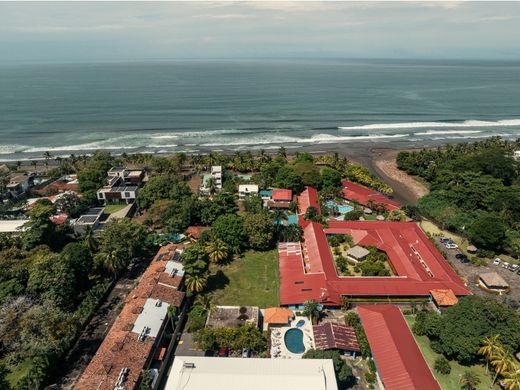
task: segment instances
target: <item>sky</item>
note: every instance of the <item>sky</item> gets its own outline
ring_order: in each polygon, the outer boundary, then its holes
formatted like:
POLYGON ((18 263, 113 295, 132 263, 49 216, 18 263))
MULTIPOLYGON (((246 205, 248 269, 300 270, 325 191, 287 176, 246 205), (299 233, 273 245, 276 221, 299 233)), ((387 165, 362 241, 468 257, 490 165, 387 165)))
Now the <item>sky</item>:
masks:
POLYGON ((520 60, 520 2, 247 2, 193 2, 0 2, 0 62, 43 62, 109 61, 172 59, 236 58, 400 58, 520 60))

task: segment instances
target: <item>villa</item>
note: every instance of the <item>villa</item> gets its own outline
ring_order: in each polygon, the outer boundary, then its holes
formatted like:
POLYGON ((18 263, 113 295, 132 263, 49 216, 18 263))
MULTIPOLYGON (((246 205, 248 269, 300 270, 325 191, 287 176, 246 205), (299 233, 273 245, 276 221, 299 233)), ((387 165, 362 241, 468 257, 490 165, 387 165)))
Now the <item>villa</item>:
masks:
POLYGON ((146 270, 134 290, 127 296, 122 310, 94 356, 80 378, 74 389, 79 390, 89 390, 138 389, 143 370, 150 369, 156 380, 158 373, 162 366, 170 341, 164 337, 166 326, 171 319, 168 314, 168 308, 172 305, 178 309, 182 308, 184 304, 184 292, 180 291, 183 281, 183 275, 172 262, 177 248, 171 244, 160 248, 150 265, 146 270))
POLYGON ((25 175, 17 175, 10 178, 9 182, 6 186, 7 194, 12 197, 15 198, 22 195, 22 194, 26 193, 33 184, 33 177, 25 175))
POLYGON ((263 309, 263 327, 266 332, 269 327, 284 326, 288 326, 295 316, 293 311, 289 309, 281 307, 274 307, 270 308, 263 309))
POLYGON ((102 202, 106 203, 123 201, 129 203, 135 201, 139 187, 143 181, 145 176, 144 170, 131 170, 120 167, 113 167, 108 171, 107 176, 108 184, 97 191, 97 199, 102 202))
POLYGON ((395 297, 401 300, 419 298, 430 299, 432 290, 439 289, 451 290, 455 296, 462 296, 471 294, 467 287, 431 242, 417 224, 411 223, 380 221, 330 221, 326 229, 316 222, 302 221, 303 235, 303 242, 279 243, 280 291, 280 303, 291 308, 300 307, 306 300, 314 300, 328 307, 340 307, 343 296, 354 298, 359 302, 381 299, 390 300, 395 297), (356 245, 374 246, 387 254, 392 272, 395 276, 338 276, 331 251, 326 236, 334 234, 349 234, 356 245))
POLYGON ((254 184, 246 184, 242 185, 239 185, 238 189, 239 199, 244 199, 248 196, 258 195, 259 191, 259 186, 254 184))
POLYGON ((267 207, 270 209, 289 209, 291 203, 293 198, 292 190, 288 189, 272 189, 270 200, 267 201, 267 207))
POLYGON ((74 221, 72 223, 73 229, 76 234, 81 235, 85 234, 88 229, 94 231, 101 226, 102 219, 104 212, 104 208, 100 207, 91 208, 86 212, 74 221))

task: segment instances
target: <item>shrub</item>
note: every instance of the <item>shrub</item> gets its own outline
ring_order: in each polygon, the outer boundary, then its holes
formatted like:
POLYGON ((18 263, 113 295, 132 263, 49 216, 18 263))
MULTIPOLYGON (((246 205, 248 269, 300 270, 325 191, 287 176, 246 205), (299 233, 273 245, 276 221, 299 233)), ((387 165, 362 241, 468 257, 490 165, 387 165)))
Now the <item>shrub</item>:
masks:
POLYGON ((434 363, 434 367, 435 371, 441 374, 446 375, 450 374, 451 371, 451 367, 448 360, 443 356, 439 356, 435 361, 434 363))

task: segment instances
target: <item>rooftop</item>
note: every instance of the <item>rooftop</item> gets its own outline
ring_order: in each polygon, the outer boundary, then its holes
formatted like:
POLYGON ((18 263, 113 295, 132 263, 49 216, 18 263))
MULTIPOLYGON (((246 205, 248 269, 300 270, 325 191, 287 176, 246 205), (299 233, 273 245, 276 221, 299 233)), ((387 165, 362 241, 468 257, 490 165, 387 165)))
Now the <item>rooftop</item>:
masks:
POLYGON ((357 307, 379 374, 386 390, 441 390, 416 343, 402 314, 396 306, 384 304, 376 305, 361 305, 357 307))
POLYGON ((249 358, 188 357, 176 356, 164 390, 199 390, 203 389, 220 390, 240 389, 255 390, 278 389, 318 390, 338 390, 336 382, 332 360, 318 359, 271 359, 249 358))
POLYGON ((196 239, 198 239, 203 232, 208 231, 211 229, 210 227, 206 226, 189 226, 187 229, 187 234, 193 238, 196 239))
POLYGON ((319 214, 321 211, 320 209, 318 193, 316 189, 312 187, 308 187, 297 197, 298 206, 298 210, 299 214, 306 214, 308 207, 314 207, 319 214))
POLYGON ((344 325, 329 322, 313 326, 314 340, 317 349, 323 350, 336 349, 351 351, 360 351, 359 345, 354 328, 344 325))
POLYGON ((294 318, 294 312, 290 309, 278 307, 274 307, 270 308, 266 308, 264 311, 264 324, 287 324, 290 319, 294 318))
POLYGON ((369 206, 372 201, 375 204, 380 204, 384 205, 388 212, 400 208, 400 204, 384 195, 376 191, 363 186, 352 182, 347 180, 342 180, 343 189, 342 194, 344 198, 355 201, 365 206, 369 206))
POLYGON ((369 254, 370 254, 369 250, 358 245, 355 246, 347 250, 347 255, 348 255, 356 259, 362 259, 368 255, 369 254))
POLYGON ((304 242, 300 243, 287 243, 279 244, 280 268, 280 301, 282 305, 300 304, 311 298, 327 305, 340 306, 342 295, 363 297, 376 296, 384 297, 395 296, 407 297, 416 296, 429 297, 431 289, 450 289, 458 296, 471 294, 463 282, 422 231, 415 223, 409 223, 382 221, 329 221, 329 226, 325 231, 319 223, 302 221, 304 242), (385 252, 396 276, 388 277, 345 277, 337 275, 331 251, 325 234, 350 234, 356 244, 367 246, 372 245, 385 252))
POLYGON ((288 202, 292 201, 292 190, 288 189, 273 189, 272 192, 271 197, 273 201, 281 201, 288 202))
POLYGON ((431 296, 438 306, 452 306, 458 303, 458 299, 455 295, 451 289, 435 289, 431 291, 431 296))
POLYGON ((138 381, 142 370, 146 368, 156 345, 155 341, 165 320, 168 306, 172 305, 180 307, 184 298, 184 293, 178 290, 183 278, 178 275, 170 276, 166 271, 166 266, 176 248, 172 244, 164 246, 160 249, 144 273, 139 283, 131 293, 126 297, 123 308, 98 350, 81 376, 75 388, 77 390, 114 390, 116 381, 124 368, 128 369, 123 389, 133 389, 138 381))
POLYGON ((479 278, 489 287, 506 288, 510 287, 509 286, 509 285, 498 273, 494 272, 488 272, 490 273, 485 273, 479 274, 479 278))
POLYGON ((18 220, 0 220, 0 233, 11 233, 23 231, 24 229, 22 228, 25 223, 29 222, 29 220, 27 219, 22 220, 16 219, 18 220))
POLYGON ((253 324, 258 327, 259 317, 259 307, 220 306, 216 306, 209 314, 205 325, 212 328, 231 327, 238 327, 246 323, 253 324))

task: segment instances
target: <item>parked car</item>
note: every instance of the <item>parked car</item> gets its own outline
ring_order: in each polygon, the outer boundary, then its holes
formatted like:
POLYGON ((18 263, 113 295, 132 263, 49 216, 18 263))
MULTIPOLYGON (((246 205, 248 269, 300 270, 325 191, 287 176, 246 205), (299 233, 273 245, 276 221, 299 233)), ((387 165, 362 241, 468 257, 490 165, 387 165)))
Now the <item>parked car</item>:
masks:
POLYGON ((520 269, 515 273, 518 273, 516 274, 520 276, 520 269))
POLYGON ((519 265, 515 264, 511 264, 509 267, 509 270, 513 272, 517 271, 519 269, 519 265))
POLYGON ((499 258, 495 258, 493 262, 494 265, 500 265, 501 261, 501 259, 499 258))
POLYGON ((249 358, 250 356, 250 352, 251 352, 249 348, 243 348, 242 351, 242 358, 249 358))
POLYGON ((447 249, 457 249, 458 247, 458 245, 454 243, 446 243, 445 246, 447 249))
POLYGON ((441 237, 440 240, 441 243, 445 244, 451 241, 450 239, 445 237, 441 237))
POLYGON ((460 260, 461 259, 467 256, 465 256, 465 255, 461 253, 457 253, 456 255, 455 253, 455 258, 460 260))
POLYGON ((229 352, 228 348, 225 348, 223 347, 219 349, 218 354, 219 357, 225 357, 229 356, 229 352))
POLYGON ((502 265, 502 267, 508 269, 510 264, 507 262, 503 262, 502 265))

